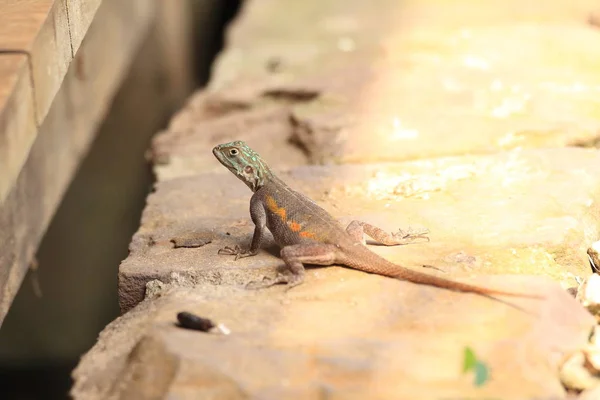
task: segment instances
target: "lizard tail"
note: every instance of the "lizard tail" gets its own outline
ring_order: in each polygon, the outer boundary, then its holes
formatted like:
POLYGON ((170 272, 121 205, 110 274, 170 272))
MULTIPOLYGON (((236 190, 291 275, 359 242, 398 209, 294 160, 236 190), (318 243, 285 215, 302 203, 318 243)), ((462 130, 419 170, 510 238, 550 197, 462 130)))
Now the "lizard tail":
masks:
POLYGON ((423 273, 396 265, 396 266, 404 269, 392 277, 420 284, 424 284, 457 291, 467 292, 485 295, 501 295, 515 297, 539 299, 545 298, 542 295, 533 293, 516 292, 512 291, 488 288, 451 280, 423 273))
POLYGON ((483 295, 502 295, 516 297, 538 299, 542 299, 545 297, 539 294, 518 292, 483 287, 470 284, 447 279, 413 270, 391 262, 379 256, 365 248, 369 254, 364 254, 349 256, 343 263, 357 270, 408 281, 413 283, 427 285, 450 290, 468 292, 483 295), (358 260, 366 260, 363 262, 358 262, 358 260))

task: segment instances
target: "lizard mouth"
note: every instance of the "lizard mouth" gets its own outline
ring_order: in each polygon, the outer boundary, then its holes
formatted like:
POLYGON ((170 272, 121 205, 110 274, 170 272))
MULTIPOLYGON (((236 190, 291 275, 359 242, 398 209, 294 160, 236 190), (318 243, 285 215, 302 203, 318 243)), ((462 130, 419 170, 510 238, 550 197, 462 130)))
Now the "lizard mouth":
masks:
POLYGON ((215 146, 212 151, 214 156, 215 156, 220 163, 226 166, 228 164, 226 164, 223 156, 220 150, 220 146, 215 146))

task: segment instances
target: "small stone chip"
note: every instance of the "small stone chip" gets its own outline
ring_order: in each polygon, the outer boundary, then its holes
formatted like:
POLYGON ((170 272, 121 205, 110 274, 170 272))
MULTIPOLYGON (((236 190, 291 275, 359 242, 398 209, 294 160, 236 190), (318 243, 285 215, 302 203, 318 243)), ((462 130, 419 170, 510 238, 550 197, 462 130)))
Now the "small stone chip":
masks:
POLYGON ((596 241, 588 248, 587 252, 589 261, 592 271, 593 272, 598 272, 600 267, 600 241, 596 241))
POLYGON ((207 244, 212 242, 212 237, 210 234, 202 233, 195 233, 193 232, 185 234, 169 239, 174 244, 174 248, 196 248, 201 247, 207 244))
POLYGON ((582 282, 577 290, 576 298, 600 323, 600 274, 594 273, 588 277, 582 282))

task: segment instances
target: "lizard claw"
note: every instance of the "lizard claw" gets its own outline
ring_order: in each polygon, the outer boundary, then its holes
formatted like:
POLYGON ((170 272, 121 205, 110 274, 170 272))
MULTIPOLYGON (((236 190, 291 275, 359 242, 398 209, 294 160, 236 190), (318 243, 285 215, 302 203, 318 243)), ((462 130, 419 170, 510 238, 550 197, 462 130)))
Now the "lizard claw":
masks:
POLYGON ((256 253, 249 250, 243 250, 239 245, 235 245, 234 247, 227 246, 221 249, 219 249, 218 254, 223 255, 233 255, 235 256, 235 260, 239 260, 237 259, 255 255, 256 253))
POLYGON ((233 247, 227 246, 218 250, 218 254, 223 255, 236 255, 243 251, 241 249, 238 245, 236 245, 233 247))

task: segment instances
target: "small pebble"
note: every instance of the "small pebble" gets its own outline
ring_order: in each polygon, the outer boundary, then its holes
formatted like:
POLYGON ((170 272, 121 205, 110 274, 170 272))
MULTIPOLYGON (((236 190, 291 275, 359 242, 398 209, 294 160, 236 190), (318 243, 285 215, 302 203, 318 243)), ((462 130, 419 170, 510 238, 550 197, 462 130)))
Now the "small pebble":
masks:
POLYGON ((231 332, 225 325, 220 323, 216 325, 209 319, 200 317, 192 313, 188 312, 179 312, 177 315, 177 319, 179 323, 179 326, 187 329, 198 330, 203 332, 207 332, 215 328, 221 333, 228 336, 231 332))
POLYGON ((215 327, 215 324, 209 319, 203 318, 189 312, 179 312, 177 315, 177 319, 181 327, 206 332, 215 327))

